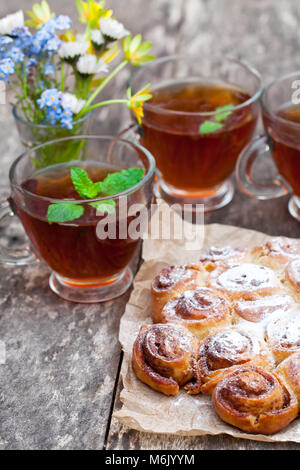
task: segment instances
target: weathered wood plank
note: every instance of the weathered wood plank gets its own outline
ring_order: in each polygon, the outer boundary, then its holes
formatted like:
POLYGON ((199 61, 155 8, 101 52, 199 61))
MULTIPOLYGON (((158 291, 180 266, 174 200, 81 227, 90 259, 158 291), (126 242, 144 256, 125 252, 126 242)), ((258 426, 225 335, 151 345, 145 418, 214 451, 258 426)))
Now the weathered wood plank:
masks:
MULTIPOLYGON (((128 298, 128 294, 113 302, 96 306, 73 305, 57 299, 48 288, 48 269, 42 265, 36 267, 20 268, 0 267, 0 340, 5 342, 7 353, 6 363, 0 366, 1 387, 0 398, 0 448, 35 449, 47 448, 88 449, 102 449, 119 358, 117 335, 119 320, 128 298)), ((287 0, 284 4, 270 0, 254 0, 250 2, 238 0, 144 0, 107 0, 107 4, 114 8, 119 19, 135 33, 142 31, 145 38, 153 41, 156 55, 187 51, 199 54, 220 49, 225 53, 237 53, 261 70, 267 82, 284 71, 298 69, 300 64, 298 27, 300 6, 298 0, 287 0)), ((298 225, 288 214, 285 199, 275 201, 259 202, 237 193, 233 202, 229 207, 207 216, 207 222, 228 223, 261 230, 268 233, 298 236, 298 225)), ((113 420, 107 446, 114 449, 154 448, 260 448, 258 443, 223 437, 180 438, 140 433, 121 427, 113 420)), ((7 174, 9 165, 19 152, 18 140, 8 107, 0 106, 1 195, 8 194, 7 174)), ((116 133, 129 122, 128 112, 118 106, 96 114, 93 126, 93 133, 116 133)), ((25 10, 30 9, 33 0, 12 0, 0 3, 0 17, 21 8, 25 10)), ((22 232, 16 223, 8 230, 0 233, 1 240, 10 245, 22 238, 22 232)), ((73 2, 50 1, 53 9, 70 15, 75 21, 76 11, 73 2)), ((117 96, 125 91, 125 81, 129 74, 125 72, 103 96, 117 96)), ((273 448, 296 448, 292 443, 273 448)), ((261 444, 272 449, 273 444, 261 444)))

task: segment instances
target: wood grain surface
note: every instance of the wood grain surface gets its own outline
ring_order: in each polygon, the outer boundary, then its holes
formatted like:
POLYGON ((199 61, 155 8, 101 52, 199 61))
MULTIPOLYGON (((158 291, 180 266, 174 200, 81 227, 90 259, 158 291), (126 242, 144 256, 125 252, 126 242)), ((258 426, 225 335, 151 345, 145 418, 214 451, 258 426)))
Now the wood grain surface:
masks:
MULTIPOLYGON (((300 449, 298 444, 273 444, 234 439, 228 436, 181 437, 140 433, 121 426, 111 415, 112 408, 121 406, 118 398, 121 385, 118 381, 118 369, 121 359, 118 337, 119 321, 129 296, 129 292, 114 301, 92 306, 76 305, 59 300, 48 288, 49 270, 42 264, 25 268, 0 266, 0 340, 6 344, 6 364, 0 364, 0 449, 102 449, 104 445, 108 449, 300 449)), ((266 84, 280 75, 300 68, 299 45, 300 4, 297 0, 152 0, 107 0, 107 4, 114 9, 117 17, 134 33, 142 31, 145 39, 153 41, 154 52, 157 56, 175 53, 195 53, 201 58, 201 54, 212 54, 216 51, 241 57, 259 69, 266 84)), ((270 234, 300 237, 299 224, 288 214, 286 198, 262 202, 250 199, 237 190, 232 203, 227 207, 206 216, 206 223, 216 222, 254 229, 270 234)), ((0 152, 2 161, 0 176, 0 197, 9 195, 8 168, 21 150, 8 103, 0 106, 0 152)), ((129 123, 129 116, 125 108, 111 107, 100 112, 94 119, 93 134, 115 134, 129 123)), ((21 243, 24 238, 19 222, 15 221, 8 228, 0 227, 1 243, 11 246, 21 243)), ((0 3, 0 17, 19 9, 28 10, 31 6, 32 0, 12 0, 0 3)), ((73 0, 61 1, 49 0, 53 10, 70 15, 75 22, 77 16, 73 0)), ((106 96, 118 96, 125 91, 127 75, 125 71, 106 92, 106 96)), ((262 162, 257 170, 267 175, 271 170, 267 162, 262 162)), ((134 269, 138 263, 138 256, 133 263, 134 269)))

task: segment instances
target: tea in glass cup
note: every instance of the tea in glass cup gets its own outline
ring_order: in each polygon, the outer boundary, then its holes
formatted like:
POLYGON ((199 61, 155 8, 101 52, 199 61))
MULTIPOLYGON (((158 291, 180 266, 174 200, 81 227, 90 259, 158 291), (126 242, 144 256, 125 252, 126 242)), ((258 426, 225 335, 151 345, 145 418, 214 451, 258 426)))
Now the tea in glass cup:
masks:
MULTIPOLYGON (((127 141, 113 137, 79 136, 49 142, 24 153, 13 164, 10 171, 11 195, 8 201, 0 202, 0 219, 10 215, 18 215, 29 238, 33 250, 51 269, 50 286, 52 290, 64 299, 77 302, 92 303, 111 299, 124 293, 132 282, 132 273, 129 264, 139 244, 139 239, 129 236, 128 225, 138 217, 138 213, 133 212, 129 215, 130 209, 135 203, 145 207, 150 207, 155 166, 154 159, 148 151, 140 146, 127 141), (85 147, 84 160, 76 160, 49 166, 36 171, 36 163, 47 147, 47 151, 56 154, 72 142, 80 143, 85 147), (110 215, 112 219, 113 234, 103 237, 99 235, 99 228, 105 229, 110 215), (124 231, 118 230, 121 224, 124 231)), ((0 262, 19 265, 34 262, 35 258, 29 251, 22 253, 15 253, 1 249, 0 254, 0 262)))
POLYGON ((266 134, 258 137, 251 142, 241 154, 236 171, 237 182, 245 193, 258 199, 270 199, 283 196, 289 193, 293 194, 289 202, 289 211, 295 219, 300 220, 300 102, 296 103, 294 99, 296 90, 294 85, 300 84, 300 71, 282 77, 271 83, 264 91, 261 97, 263 122, 266 134), (253 165, 257 158, 267 154, 271 156, 279 174, 272 180, 262 182, 257 181, 252 174, 253 165))
POLYGON ((241 151, 247 144, 254 133, 259 113, 258 99, 261 92, 261 81, 257 72, 246 65, 233 59, 207 60, 201 58, 176 56, 159 59, 140 68, 132 77, 130 83, 134 93, 142 82, 149 81, 152 87, 152 99, 144 103, 144 115, 140 132, 140 142, 154 155, 159 173, 159 193, 166 201, 195 204, 203 204, 206 211, 219 208, 229 203, 233 195, 233 187, 229 179, 241 151))

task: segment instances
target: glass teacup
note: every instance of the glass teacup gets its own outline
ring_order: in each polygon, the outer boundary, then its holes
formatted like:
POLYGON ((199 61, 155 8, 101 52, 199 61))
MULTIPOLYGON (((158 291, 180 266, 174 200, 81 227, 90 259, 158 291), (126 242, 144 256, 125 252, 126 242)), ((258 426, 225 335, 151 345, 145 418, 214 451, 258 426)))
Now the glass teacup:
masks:
POLYGON ((270 199, 280 197, 291 192, 292 196, 289 202, 289 212, 295 219, 300 220, 300 101, 299 96, 300 72, 295 72, 279 78, 266 87, 261 97, 263 122, 266 134, 257 137, 248 145, 240 155, 236 171, 237 182, 242 190, 247 194, 258 199, 270 199), (261 181, 257 181, 253 175, 253 166, 258 157, 262 157, 265 153, 271 156, 277 168, 278 174, 272 179, 261 181))
POLYGON ((53 291, 66 300, 87 303, 97 302, 111 299, 124 293, 132 282, 132 272, 128 266, 139 243, 139 239, 131 237, 127 227, 139 214, 130 213, 130 207, 137 204, 148 207, 151 202, 155 165, 152 154, 141 146, 118 138, 108 136, 79 136, 52 141, 25 152, 11 165, 10 174, 11 195, 8 200, 0 203, 0 220, 7 216, 18 215, 29 238, 32 248, 18 252, 0 248, 0 262, 15 265, 21 265, 35 262, 41 257, 51 269, 50 286, 53 291), (144 175, 141 181, 124 191, 108 196, 85 200, 74 194, 70 173, 71 167, 82 168, 87 171, 92 180, 101 181, 109 174, 128 168, 144 168, 144 175), (49 166, 38 170, 39 160, 44 155, 46 147, 48 152, 56 154, 63 152, 66 144, 70 150, 72 142, 77 149, 79 144, 84 148, 84 160, 76 160, 49 166), (63 203, 62 209, 67 210, 69 219, 59 222, 49 218, 49 208, 63 203), (99 209, 99 204, 115 208, 110 215, 99 209), (105 228, 111 219, 114 232, 105 236, 105 228))
POLYGON ((129 83, 133 94, 149 81, 152 87, 152 99, 144 103, 144 115, 140 129, 140 143, 150 151, 155 158, 159 174, 158 193, 170 203, 193 204, 204 204, 204 210, 208 211, 222 207, 231 201, 233 194, 233 186, 229 179, 241 151, 247 144, 254 133, 259 112, 259 99, 262 89, 260 76, 255 70, 238 60, 227 58, 213 58, 181 56, 172 56, 158 59, 139 68, 132 76, 129 83))

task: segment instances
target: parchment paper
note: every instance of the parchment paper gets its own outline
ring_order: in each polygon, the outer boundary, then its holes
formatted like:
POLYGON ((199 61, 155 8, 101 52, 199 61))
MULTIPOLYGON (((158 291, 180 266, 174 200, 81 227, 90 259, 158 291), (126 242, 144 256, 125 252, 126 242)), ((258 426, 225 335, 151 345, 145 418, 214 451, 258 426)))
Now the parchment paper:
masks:
MULTIPOLYGON (((207 434, 214 435, 225 433, 235 437, 262 441, 277 442, 292 441, 300 443, 300 417, 280 432, 271 436, 247 434, 221 421, 214 411, 211 402, 211 398, 202 394, 192 396, 183 391, 176 396, 168 397, 155 391, 137 379, 131 368, 131 354, 133 343, 139 330, 140 325, 144 323, 151 323, 150 300, 150 283, 154 276, 164 267, 171 264, 178 264, 199 259, 200 253, 205 251, 212 245, 219 246, 230 245, 236 248, 250 247, 267 241, 271 237, 259 232, 226 225, 212 224, 204 226, 204 242, 202 248, 193 252, 185 250, 185 241, 180 240, 144 240, 143 255, 144 262, 135 279, 133 291, 121 321, 119 338, 124 352, 124 358, 121 373, 124 387, 120 397, 123 404, 122 408, 113 414, 122 423, 133 429, 146 432, 186 435, 200 435, 207 434)), ((165 206, 163 210, 169 210, 165 206)))

